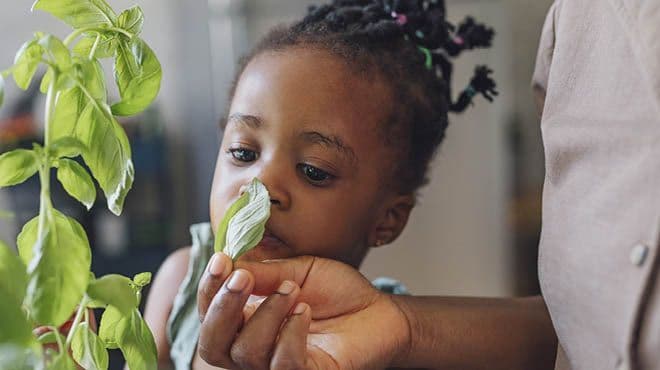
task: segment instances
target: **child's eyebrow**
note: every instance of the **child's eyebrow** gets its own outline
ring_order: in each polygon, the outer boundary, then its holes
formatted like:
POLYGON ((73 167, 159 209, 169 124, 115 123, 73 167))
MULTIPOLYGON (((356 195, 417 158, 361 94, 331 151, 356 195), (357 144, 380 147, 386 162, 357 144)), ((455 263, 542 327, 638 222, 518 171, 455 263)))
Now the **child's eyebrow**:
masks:
POLYGON ((304 140, 310 143, 316 144, 320 144, 327 147, 338 151, 342 154, 349 158, 352 162, 357 162, 357 157, 355 153, 351 147, 347 145, 342 141, 340 137, 331 135, 325 135, 319 132, 315 131, 306 131, 301 134, 301 136, 304 140))
POLYGON ((248 127, 253 129, 257 129, 263 126, 263 121, 259 117, 251 115, 247 115, 239 113, 236 113, 229 116, 227 120, 227 124, 234 122, 242 124, 248 127))

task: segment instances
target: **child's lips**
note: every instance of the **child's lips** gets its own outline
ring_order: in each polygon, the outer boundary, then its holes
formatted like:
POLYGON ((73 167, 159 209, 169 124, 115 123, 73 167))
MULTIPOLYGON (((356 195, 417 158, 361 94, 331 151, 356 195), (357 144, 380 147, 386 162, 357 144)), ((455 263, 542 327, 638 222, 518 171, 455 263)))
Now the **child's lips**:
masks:
POLYGON ((283 241, 273 234, 268 230, 267 229, 264 233, 262 240, 258 243, 258 246, 261 247, 268 249, 276 249, 284 247, 286 247, 286 245, 283 241))

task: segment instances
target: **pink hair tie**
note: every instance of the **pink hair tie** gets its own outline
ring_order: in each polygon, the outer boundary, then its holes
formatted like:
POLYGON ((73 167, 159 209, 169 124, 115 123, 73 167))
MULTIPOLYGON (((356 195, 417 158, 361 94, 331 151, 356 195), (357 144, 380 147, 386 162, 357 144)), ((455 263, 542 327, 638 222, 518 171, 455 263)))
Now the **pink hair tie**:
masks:
POLYGON ((392 18, 395 18, 397 23, 402 26, 403 24, 404 26, 407 22, 407 16, 404 14, 399 14, 394 11, 392 11, 391 14, 392 18))
POLYGON ((463 45, 465 41, 464 40, 462 37, 458 36, 457 36, 455 37, 454 38, 454 42, 459 45, 463 45))

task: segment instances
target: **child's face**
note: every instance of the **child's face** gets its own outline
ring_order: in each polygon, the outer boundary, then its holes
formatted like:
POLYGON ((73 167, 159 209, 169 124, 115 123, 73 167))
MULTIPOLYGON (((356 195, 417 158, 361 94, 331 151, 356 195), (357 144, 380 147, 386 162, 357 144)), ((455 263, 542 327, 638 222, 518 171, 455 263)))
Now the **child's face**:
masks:
MULTIPOLYGON (((401 196, 396 196, 383 184, 392 171, 394 157, 391 149, 384 144, 382 125, 390 111, 391 101, 389 91, 380 80, 359 77, 340 60, 326 52, 298 48, 259 54, 248 65, 238 81, 216 166, 210 202, 211 221, 214 231, 231 202, 239 195, 241 186, 257 177, 266 185, 272 198, 271 217, 266 226, 266 235, 258 247, 245 255, 246 259, 261 260, 303 255, 312 255, 336 259, 357 266, 364 256, 369 245, 393 240, 401 230, 388 229, 393 217, 401 219, 401 213, 392 215, 393 199, 401 201, 401 196)), ((402 221, 405 226, 408 209, 402 221)))

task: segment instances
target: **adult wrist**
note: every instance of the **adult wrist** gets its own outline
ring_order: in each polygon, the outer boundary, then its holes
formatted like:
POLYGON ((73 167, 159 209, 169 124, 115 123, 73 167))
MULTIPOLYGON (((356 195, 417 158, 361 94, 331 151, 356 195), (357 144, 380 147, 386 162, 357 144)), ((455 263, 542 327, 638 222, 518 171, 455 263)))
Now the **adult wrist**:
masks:
POLYGON ((414 345, 415 330, 416 324, 416 318, 410 305, 409 298, 411 297, 400 295, 387 295, 397 309, 401 325, 397 326, 404 328, 397 339, 397 345, 394 349, 394 354, 389 367, 404 367, 409 364, 414 345))

